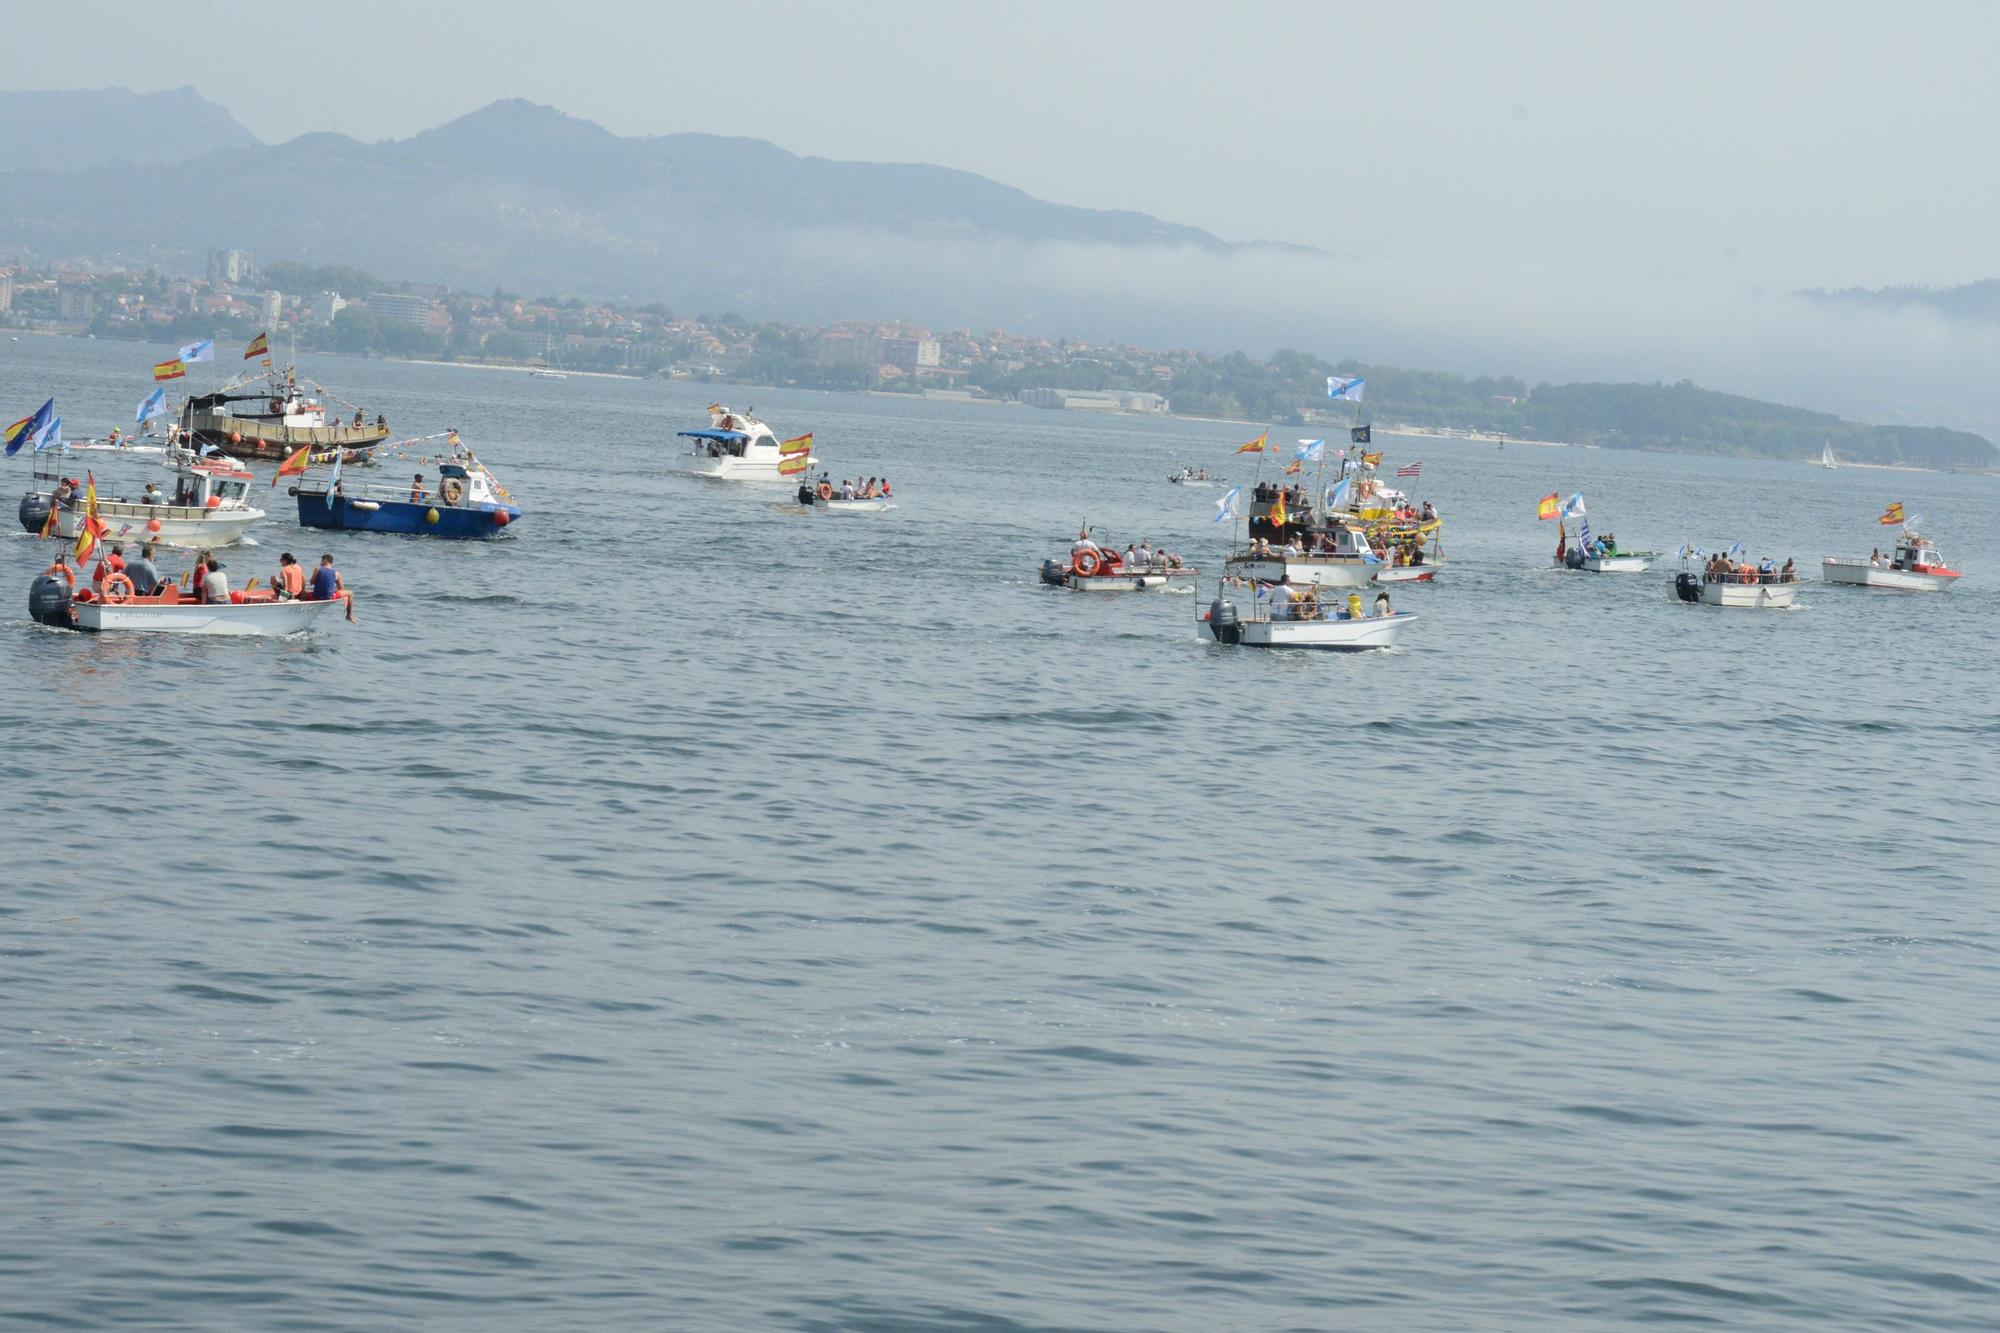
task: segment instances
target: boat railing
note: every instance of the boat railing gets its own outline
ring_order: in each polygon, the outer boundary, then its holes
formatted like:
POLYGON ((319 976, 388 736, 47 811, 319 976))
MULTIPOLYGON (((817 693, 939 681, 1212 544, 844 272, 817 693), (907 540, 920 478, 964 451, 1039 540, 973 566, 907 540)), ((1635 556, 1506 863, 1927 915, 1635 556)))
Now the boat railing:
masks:
MULTIPOLYGON (((467 496, 463 495, 456 504, 443 497, 435 485, 426 485, 419 491, 407 484, 355 481, 342 477, 338 484, 338 494, 342 499, 427 504, 443 508, 465 507, 467 496)), ((295 490, 298 495, 328 496, 329 489, 325 478, 301 482, 295 490)))
POLYGON ((1790 584, 1800 582, 1795 571, 1788 575, 1782 571, 1752 571, 1748 573, 1729 571, 1724 573, 1703 575, 1703 582, 1744 585, 1755 585, 1790 584))

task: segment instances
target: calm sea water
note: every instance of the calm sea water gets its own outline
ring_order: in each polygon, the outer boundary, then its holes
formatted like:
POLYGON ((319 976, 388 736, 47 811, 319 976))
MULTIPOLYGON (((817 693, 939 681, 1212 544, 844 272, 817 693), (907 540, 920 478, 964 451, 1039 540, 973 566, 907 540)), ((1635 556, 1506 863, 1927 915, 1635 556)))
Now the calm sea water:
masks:
MULTIPOLYGON (((2000 1306, 2000 1064, 2000 775, 1992 646, 2000 626, 2000 481, 1968 477, 1393 439, 1449 520, 1445 578, 1398 599, 1424 615, 1397 653, 1348 656, 1231 653, 1200 641, 1192 596, 1071 597, 1034 580, 1082 520, 1217 563, 1212 491, 1164 483, 1174 462, 1231 469, 1242 427, 731 388, 785 435, 811 429, 831 470, 890 475, 903 508, 876 518, 801 514, 776 493, 669 476, 670 431, 700 423, 708 388, 323 359, 306 368, 409 433, 458 425, 530 511, 509 541, 477 547, 299 531, 281 489, 235 577, 329 549, 358 593, 359 624, 285 643, 96 639, 34 628, 24 597, 49 548, 20 533, 0 542, 5 891, 0 902, 0 1322, 61 1327, 1584 1328, 1651 1319, 1744 1326, 1992 1327, 2000 1306), (1739 540, 1780 557, 1869 550, 1883 504, 1901 498, 1971 576, 1946 599, 1810 588, 1793 614, 1732 614, 1671 603, 1665 578, 1557 575, 1534 498, 1584 490, 1596 527, 1659 549, 1739 540)), ((73 437, 130 420, 153 348, 27 337, 0 345, 0 401, 26 411, 53 391, 73 437)))

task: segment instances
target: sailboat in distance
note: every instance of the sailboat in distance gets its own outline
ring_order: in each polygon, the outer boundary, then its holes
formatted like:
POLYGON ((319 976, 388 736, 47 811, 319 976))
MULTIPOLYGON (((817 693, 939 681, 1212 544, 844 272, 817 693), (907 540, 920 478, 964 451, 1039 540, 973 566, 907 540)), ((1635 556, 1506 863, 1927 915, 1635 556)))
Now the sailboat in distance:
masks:
POLYGON ((1839 466, 1830 445, 1830 439, 1823 446, 1823 454, 1819 464, 1822 468, 1832 470, 1839 466))

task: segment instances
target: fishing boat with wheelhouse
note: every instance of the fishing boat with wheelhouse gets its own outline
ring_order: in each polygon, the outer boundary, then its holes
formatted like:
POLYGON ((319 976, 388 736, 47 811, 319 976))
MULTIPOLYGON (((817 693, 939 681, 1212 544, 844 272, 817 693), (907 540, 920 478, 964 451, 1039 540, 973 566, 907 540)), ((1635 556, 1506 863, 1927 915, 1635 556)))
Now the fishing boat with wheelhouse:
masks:
POLYGON ((1946 591, 1963 576, 1963 571, 1952 569, 1934 544, 1906 526, 1887 557, 1877 553, 1868 558, 1827 556, 1823 558, 1822 576, 1825 583, 1906 591, 1946 591))
POLYGON ((1263 483, 1254 488, 1248 518, 1249 545, 1225 559, 1225 573, 1238 579, 1267 583, 1283 580, 1304 586, 1365 587, 1386 564, 1370 542, 1363 521, 1346 514, 1318 515, 1303 487, 1263 483))
POLYGON ((420 470, 406 486, 346 480, 337 467, 322 478, 306 478, 290 489, 296 498, 301 527, 392 533, 464 540, 496 539, 523 516, 523 511, 485 465, 452 432, 447 435, 447 452, 433 461, 436 477, 434 485, 420 470))
POLYGON ((281 372, 269 371, 262 386, 255 388, 257 376, 246 377, 214 392, 191 394, 182 405, 178 420, 179 431, 198 445, 214 446, 240 457, 255 459, 286 459, 305 446, 323 455, 342 450, 343 461, 352 464, 364 460, 368 451, 388 438, 391 427, 381 413, 369 422, 363 409, 355 408, 351 423, 330 412, 320 386, 302 387, 292 367, 281 372))
MULTIPOLYGON (((231 546, 244 540, 249 527, 266 516, 247 499, 253 476, 237 459, 215 453, 204 454, 174 445, 161 454, 160 465, 173 478, 170 490, 154 487, 135 496, 98 494, 96 505, 105 540, 136 540, 192 549, 231 546)), ((18 517, 26 530, 74 540, 85 519, 85 482, 60 476, 61 454, 53 452, 37 458, 37 488, 22 498, 18 517)))

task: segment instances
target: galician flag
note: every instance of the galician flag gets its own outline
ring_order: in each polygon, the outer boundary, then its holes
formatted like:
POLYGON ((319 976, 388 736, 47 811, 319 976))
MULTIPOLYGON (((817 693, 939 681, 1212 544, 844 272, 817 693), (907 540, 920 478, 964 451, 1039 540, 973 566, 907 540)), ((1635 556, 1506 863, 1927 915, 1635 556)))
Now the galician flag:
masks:
POLYGON ((153 418, 166 415, 165 392, 164 388, 156 388, 137 408, 135 421, 142 425, 153 418))
POLYGON ((214 344, 212 338, 185 345, 179 350, 178 360, 185 364, 191 364, 199 362, 210 362, 214 360, 214 344))
POLYGON ((1359 402, 1363 400, 1365 382, 1364 378, 1346 378, 1338 376, 1327 376, 1327 390, 1329 399, 1359 402))
POLYGON ((1220 523, 1235 517, 1237 513, 1236 507, 1241 488, 1237 486, 1230 489, 1214 503, 1218 511, 1212 522, 1220 523))
POLYGON ((1324 439, 1302 439, 1297 442, 1296 456, 1300 461, 1314 462, 1323 459, 1325 443, 1324 439))

